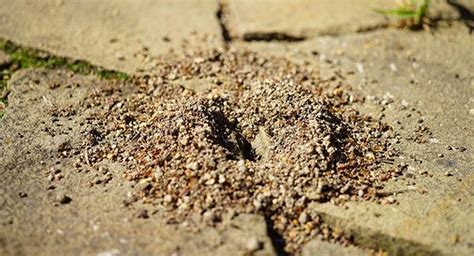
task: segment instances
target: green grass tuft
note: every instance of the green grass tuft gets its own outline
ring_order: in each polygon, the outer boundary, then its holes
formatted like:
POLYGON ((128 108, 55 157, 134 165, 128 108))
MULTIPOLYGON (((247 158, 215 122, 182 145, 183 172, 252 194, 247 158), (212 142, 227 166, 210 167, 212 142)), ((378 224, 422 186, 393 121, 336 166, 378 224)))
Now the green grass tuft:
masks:
POLYGON ((414 28, 421 28, 423 24, 423 19, 427 16, 430 4, 430 0, 405 0, 401 2, 398 8, 394 9, 382 10, 376 10, 376 12, 386 15, 393 16, 403 21, 410 26, 414 28))

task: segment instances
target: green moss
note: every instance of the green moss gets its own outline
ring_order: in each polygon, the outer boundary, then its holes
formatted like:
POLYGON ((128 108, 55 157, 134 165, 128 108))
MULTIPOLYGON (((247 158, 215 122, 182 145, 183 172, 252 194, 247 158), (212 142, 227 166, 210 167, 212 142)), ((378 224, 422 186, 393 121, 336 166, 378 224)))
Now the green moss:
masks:
POLYGON ((20 68, 36 68, 59 69, 65 69, 70 70, 76 73, 85 74, 93 74, 105 79, 110 79, 127 80, 128 76, 127 74, 120 72, 108 70, 93 65, 85 61, 75 60, 67 58, 55 56, 43 51, 19 46, 9 41, 0 40, 0 50, 2 50, 10 56, 12 60, 12 65, 16 65, 20 68))
POLYGON ((430 0, 405 0, 400 3, 398 8, 394 9, 382 10, 375 10, 382 14, 396 17, 401 20, 406 22, 409 27, 413 29, 421 29, 424 21, 422 20, 428 15, 428 11, 430 4, 430 0))
MULTIPOLYGON (((11 59, 11 64, 7 67, 0 68, 0 102, 6 105, 7 103, 7 99, 3 91, 6 90, 7 83, 13 73, 19 69, 34 68, 57 69, 64 69, 72 71, 79 74, 88 75, 92 74, 104 79, 114 79, 122 81, 126 81, 130 78, 127 74, 120 72, 108 70, 93 65, 85 61, 71 59, 52 55, 47 52, 20 46, 8 41, 0 39, 0 50, 9 55, 11 59)), ((0 119, 3 115, 5 111, 0 111, 0 119)))

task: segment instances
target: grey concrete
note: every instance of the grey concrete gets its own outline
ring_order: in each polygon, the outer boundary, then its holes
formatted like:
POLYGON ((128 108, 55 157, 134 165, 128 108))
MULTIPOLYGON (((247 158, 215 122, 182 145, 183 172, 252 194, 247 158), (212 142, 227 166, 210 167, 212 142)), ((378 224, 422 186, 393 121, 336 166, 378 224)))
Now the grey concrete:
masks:
POLYGON ((17 43, 50 51, 55 54, 88 61, 108 68, 132 73, 138 68, 144 68, 147 64, 147 60, 144 56, 144 47, 149 48, 149 54, 154 55, 161 54, 173 50, 180 52, 187 51, 183 46, 196 47, 220 46, 221 41, 219 24, 216 17, 217 3, 213 0, 193 0, 189 1, 161 0, 117 0, 111 1, 89 0, 80 1, 68 0, 20 0, 16 1, 0 0, 0 37, 12 40, 17 43))
POLYGON ((370 244, 375 237, 383 235, 398 239, 398 246, 389 247, 395 252, 403 253, 420 252, 438 252, 454 255, 472 255, 474 251, 474 176, 472 172, 474 155, 474 118, 469 115, 469 110, 474 107, 474 51, 474 41, 464 25, 456 24, 455 26, 432 34, 426 33, 411 33, 403 31, 386 31, 370 35, 345 38, 331 42, 331 40, 321 44, 328 53, 341 61, 341 65, 356 70, 362 65, 364 73, 356 71, 356 75, 348 80, 365 91, 380 96, 390 93, 394 96, 395 104, 387 108, 385 120, 393 126, 404 137, 411 136, 416 128, 418 120, 422 119, 432 132, 427 144, 420 144, 402 140, 401 147, 404 158, 397 161, 409 163, 412 168, 408 170, 415 174, 389 183, 384 191, 396 193, 392 197, 400 203, 388 206, 369 203, 350 204, 347 210, 339 209, 330 204, 313 206, 315 210, 340 220, 339 224, 363 236, 369 234, 368 229, 375 232, 361 239, 361 243, 370 244), (408 112, 400 109, 402 100, 422 112, 407 119, 408 112), (463 152, 456 150, 447 150, 448 146, 468 148, 463 152), (423 162, 419 165, 413 162, 408 155, 412 155, 423 162), (400 120, 403 125, 395 125, 396 120, 400 120), (337 50, 341 57, 335 57, 337 50))
MULTIPOLYGON (((396 7, 395 1, 363 0, 295 0, 291 1, 281 0, 229 0, 229 28, 236 38, 251 38, 256 36, 275 33, 282 34, 293 37, 311 37, 323 35, 334 35, 364 31, 377 29, 389 25, 389 20, 382 15, 373 11, 377 9, 388 9, 396 7)), ((458 17, 457 12, 443 1, 433 1, 431 12, 433 16, 442 16, 446 18, 451 18, 458 17)))
POLYGON ((306 244, 301 254, 303 256, 311 256, 315 255, 322 256, 331 256, 335 255, 342 256, 365 256, 372 255, 371 251, 362 249, 352 246, 344 247, 340 245, 334 243, 330 243, 326 241, 322 241, 317 239, 314 239, 306 244))
POLYGON ((75 116, 55 118, 54 122, 62 127, 69 127, 68 131, 52 137, 48 131, 54 132, 59 126, 52 124, 50 112, 52 105, 61 109, 77 105, 92 91, 109 82, 97 78, 80 76, 61 71, 23 70, 16 73, 8 85, 12 91, 9 97, 9 108, 0 123, 0 214, 0 255, 242 255, 248 252, 249 239, 256 239, 261 245, 254 255, 274 255, 274 250, 267 232, 266 222, 262 216, 254 215, 240 215, 215 227, 191 224, 186 227, 176 224, 166 224, 163 216, 153 213, 153 205, 137 202, 127 208, 124 203, 134 192, 133 183, 126 181, 123 177, 125 167, 109 161, 102 162, 100 166, 110 172, 111 180, 105 183, 93 185, 95 180, 104 174, 96 168, 78 170, 71 159, 50 158, 58 152, 58 146, 65 142, 77 145, 84 141, 79 123, 84 122, 93 110, 79 111, 75 116), (51 180, 46 173, 51 168, 57 169, 63 178, 51 180), (69 204, 59 204, 57 198, 62 193, 73 199, 69 204), (140 209, 148 209, 148 218, 136 218, 140 209), (59 84, 58 88, 53 89, 48 85, 59 84), (70 87, 71 83, 79 86, 70 87))
MULTIPOLYGON (((321 69, 321 77, 328 79, 337 73, 342 75, 364 95, 373 95, 381 99, 386 95, 392 95, 394 103, 386 105, 384 121, 391 125, 402 137, 399 147, 403 154, 395 163, 404 162, 410 164, 406 176, 390 181, 384 189, 396 203, 387 206, 371 202, 348 203, 346 207, 336 206, 330 203, 313 205, 312 209, 322 215, 327 222, 354 235, 356 243, 363 247, 378 247, 395 254, 425 254, 472 255, 474 251, 474 176, 472 172, 474 155, 474 117, 469 113, 474 107, 474 51, 474 41, 464 24, 456 23, 450 27, 442 28, 433 33, 398 30, 384 30, 372 33, 334 37, 325 37, 294 44, 262 43, 245 43, 241 45, 268 54, 284 56, 300 61, 308 61, 321 69), (432 132, 426 143, 417 143, 404 139, 412 136, 421 119, 432 132), (402 104, 407 104, 407 109, 402 109, 402 104), (448 145, 458 149, 448 150, 448 145), (417 111, 410 111, 413 106, 417 111)), ((369 100, 359 110, 372 115, 379 113, 381 106, 374 100, 369 100)))
MULTIPOLYGON (((432 33, 379 29, 387 25, 387 20, 372 11, 371 7, 389 8, 389 1, 364 0, 269 1, 231 0, 228 6, 229 29, 238 38, 260 34, 278 33, 295 37, 307 37, 311 39, 300 43, 235 43, 234 47, 248 47, 265 54, 286 56, 297 62, 309 61, 320 70, 322 79, 341 74, 362 93, 376 96, 393 95, 393 102, 385 107, 385 121, 405 138, 411 136, 421 120, 433 131, 426 143, 420 144, 402 139, 400 145, 403 157, 395 161, 409 163, 408 175, 389 182, 384 189, 395 204, 383 205, 372 202, 349 203, 345 207, 329 204, 314 204, 311 209, 321 214, 326 222, 353 235, 358 246, 367 248, 376 247, 394 254, 431 254, 474 255, 474 178, 473 174, 474 144, 474 39, 464 24, 456 22, 450 27, 440 22, 441 28, 432 33), (343 34, 380 28, 375 32, 347 35, 343 34), (330 34, 340 37, 313 37, 330 34)), ((79 207, 50 208, 50 197, 40 161, 58 143, 38 136, 35 129, 45 128, 40 125, 49 99, 59 93, 73 93, 64 88, 51 92, 45 87, 51 77, 64 82, 76 79, 84 86, 72 92, 79 96, 99 82, 92 78, 72 78, 62 73, 29 71, 18 74, 12 81, 12 99, 0 131, 2 161, 7 155, 11 162, 0 161, 2 180, 0 204, 0 254, 34 253, 40 247, 49 246, 49 254, 77 252, 86 247, 89 253, 110 252, 115 249, 127 253, 174 253, 179 242, 181 252, 209 254, 241 254, 247 238, 256 236, 265 243, 263 254, 274 254, 263 219, 253 216, 236 219, 239 230, 227 225, 222 230, 208 229, 196 234, 132 217, 136 213, 129 209, 118 212, 125 189, 117 166, 116 177, 104 195, 104 188, 82 189, 94 178, 90 175, 67 175, 60 188, 69 192, 79 207), (7 163, 16 168, 15 176, 5 172, 7 163), (18 199, 19 192, 28 192, 28 197, 22 201, 18 199), (37 77, 41 82, 39 86, 31 86, 37 77), (10 240, 10 233, 23 239, 10 240), (94 230, 95 222, 100 222, 99 231, 94 230), (34 157, 17 159, 23 154, 34 157), (123 245, 123 236, 128 243, 123 245)), ((0 36, 28 46, 44 49, 56 54, 90 61, 95 64, 131 73, 148 65, 146 54, 157 55, 173 50, 181 53, 202 47, 222 46, 219 24, 216 18, 217 2, 209 0, 179 1, 168 0, 62 1, 0 0, 0 36)), ((321 252, 357 254, 352 250, 313 241, 304 248, 303 253, 310 254, 321 252)), ((434 14, 449 19, 459 18, 459 13, 443 1, 435 1, 434 14)), ((359 109, 369 114, 380 113, 380 104, 371 99, 359 109)), ((198 91, 207 86, 199 81, 185 85, 198 91)), ((472 7, 474 2, 465 0, 465 4, 472 7)), ((76 104, 66 100, 63 105, 76 104)))

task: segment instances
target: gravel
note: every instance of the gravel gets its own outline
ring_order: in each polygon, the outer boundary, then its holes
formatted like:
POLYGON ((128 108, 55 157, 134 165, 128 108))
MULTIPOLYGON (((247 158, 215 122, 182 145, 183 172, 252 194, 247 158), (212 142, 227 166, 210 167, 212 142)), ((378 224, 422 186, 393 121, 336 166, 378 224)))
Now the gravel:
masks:
MULTIPOLYGON (((183 57, 171 55, 155 60, 155 64, 134 79, 134 86, 106 86, 95 90, 82 105, 86 109, 96 107, 97 111, 89 117, 88 124, 94 129, 86 131, 81 157, 82 162, 92 166, 105 158, 127 165, 126 178, 146 185, 135 191, 137 197, 153 203, 173 223, 203 223, 216 226, 230 214, 241 213, 256 213, 264 215, 285 241, 285 250, 290 253, 297 253, 305 242, 315 237, 344 244, 351 243, 350 237, 332 229, 322 221, 320 217, 309 209, 310 203, 329 202, 340 205, 348 201, 381 200, 379 192, 386 181, 401 174, 401 167, 381 168, 384 162, 390 162, 397 154, 389 142, 395 137, 389 126, 379 120, 359 113, 351 107, 364 101, 363 97, 358 96, 338 75, 327 80, 320 79, 318 70, 308 63, 296 64, 282 58, 267 58, 251 52, 230 49, 198 52, 183 57)), ((247 247, 258 248, 253 240, 247 247)), ((395 203, 395 200, 382 200, 386 203, 395 203)))

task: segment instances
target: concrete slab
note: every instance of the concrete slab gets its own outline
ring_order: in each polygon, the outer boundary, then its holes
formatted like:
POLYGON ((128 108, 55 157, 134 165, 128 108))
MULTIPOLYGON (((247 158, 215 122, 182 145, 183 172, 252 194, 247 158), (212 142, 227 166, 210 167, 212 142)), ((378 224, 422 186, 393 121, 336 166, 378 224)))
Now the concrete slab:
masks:
MULTIPOLYGON (((126 203, 132 197, 137 185, 123 179, 124 167, 110 161, 103 161, 99 168, 83 166, 76 170, 72 159, 58 157, 58 151, 65 145, 77 146, 84 141, 84 124, 96 108, 88 107, 76 112, 66 110, 78 106, 91 91, 106 86, 108 82, 98 78, 81 76, 62 71, 23 70, 16 73, 8 85, 12 91, 9 97, 9 106, 5 115, 0 122, 0 255, 242 255, 249 252, 249 244, 257 242, 257 248, 252 248, 254 255, 276 255, 268 235, 266 221, 262 216, 245 214, 237 216, 216 227, 206 226, 167 224, 162 216, 154 212, 151 204, 137 202, 127 208, 126 203), (57 115, 50 112, 53 105, 69 113, 57 115), (104 182, 95 182, 105 177, 104 182)), ((76 152, 77 156, 85 152, 76 152)))
POLYGON ((346 80, 365 95, 373 95, 360 111, 371 114, 384 109, 384 120, 400 135, 399 144, 402 156, 394 162, 408 164, 405 176, 388 182, 384 189, 389 205, 382 205, 370 202, 350 203, 343 207, 330 204, 313 204, 312 209, 322 215, 327 222, 354 235, 355 243, 362 247, 380 248, 394 255, 424 254, 472 255, 474 251, 474 207, 473 203, 474 195, 473 155, 474 141, 474 116, 470 114, 474 106, 474 61, 474 42, 468 28, 464 24, 456 23, 451 27, 440 29, 434 33, 385 30, 370 33, 337 37, 325 37, 300 43, 284 44, 247 43, 243 44, 257 51, 286 56, 301 61, 308 61, 321 68, 321 77, 344 76, 346 80), (424 126, 428 127, 423 139, 416 140, 417 129, 424 126))
POLYGON ((315 239, 307 243, 304 248, 301 254, 303 256, 311 256, 315 255, 324 256, 331 256, 335 255, 342 256, 365 256, 372 255, 370 251, 361 249, 353 246, 346 247, 333 243, 331 243, 315 239))
MULTIPOLYGON (((357 32, 368 31, 387 26, 389 22, 384 16, 379 14, 374 11, 376 9, 387 9, 396 7, 395 1, 361 0, 354 1, 350 0, 297 0, 293 1, 279 0, 229 0, 229 26, 231 31, 235 37, 249 40, 260 39, 273 36, 284 35, 291 39, 305 38, 323 35, 334 35, 357 32)), ((431 11, 435 17, 443 13, 443 17, 457 17, 458 15, 454 9, 450 7, 443 1, 432 1, 433 3, 431 11)))
POLYGON ((221 42, 219 22, 216 17, 217 7, 216 1, 210 0, 177 1, 169 0, 147 0, 139 1, 129 0, 107 1, 88 0, 84 1, 58 0, 48 0, 40 1, 22 0, 16 1, 0 0, 0 37, 28 46, 50 51, 54 54, 72 58, 86 60, 106 68, 132 73, 138 68, 146 66, 148 60, 144 55, 155 55, 174 50, 180 52, 186 51, 182 46, 202 47, 213 46, 219 46, 221 42))
POLYGON ((472 73, 474 69, 474 42, 466 27, 460 24, 434 34, 426 33, 413 33, 401 31, 385 31, 368 35, 342 39, 336 41, 328 40, 323 44, 330 57, 341 60, 341 65, 356 71, 356 75, 349 79, 354 84, 373 95, 393 95, 396 104, 386 106, 385 119, 405 138, 413 137, 421 123, 430 129, 425 143, 416 143, 410 140, 402 139, 400 143, 404 158, 398 160, 410 164, 407 177, 392 182, 386 187, 386 191, 391 192, 398 204, 387 206, 362 203, 348 205, 348 209, 335 210, 333 205, 315 205, 313 209, 327 216, 337 217, 341 221, 340 225, 362 235, 361 244, 373 244, 376 237, 386 235, 388 239, 379 243, 386 243, 387 250, 397 254, 426 253, 438 253, 454 255, 472 255, 474 251, 474 208, 473 201, 474 197, 473 154, 474 143, 473 116, 468 114, 474 106, 474 77, 472 73), (416 108, 410 117, 404 106, 416 108))

